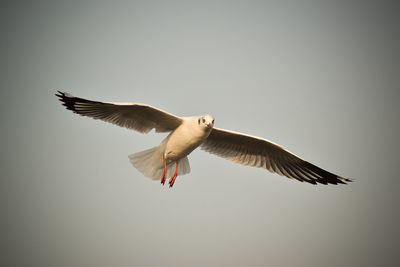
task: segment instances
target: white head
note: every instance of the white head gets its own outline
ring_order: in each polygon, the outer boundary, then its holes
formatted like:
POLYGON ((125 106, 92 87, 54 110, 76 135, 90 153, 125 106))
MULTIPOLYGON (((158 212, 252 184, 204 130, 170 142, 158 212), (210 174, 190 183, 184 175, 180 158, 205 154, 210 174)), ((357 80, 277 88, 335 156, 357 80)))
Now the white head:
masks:
POLYGON ((208 114, 204 115, 203 115, 197 118, 199 119, 197 121, 199 126, 200 125, 206 127, 208 129, 212 129, 212 128, 214 124, 214 117, 208 114))

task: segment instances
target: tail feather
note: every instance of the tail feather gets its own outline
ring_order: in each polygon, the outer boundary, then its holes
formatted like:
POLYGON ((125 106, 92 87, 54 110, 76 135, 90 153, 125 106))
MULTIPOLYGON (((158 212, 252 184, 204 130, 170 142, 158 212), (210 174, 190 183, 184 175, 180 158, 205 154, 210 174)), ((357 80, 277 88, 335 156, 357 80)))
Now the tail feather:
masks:
MULTIPOLYGON (((163 159, 163 155, 162 151, 159 147, 155 147, 150 149, 135 153, 128 156, 130 161, 134 167, 138 170, 145 176, 154 180, 161 180, 164 170, 163 159)), ((178 175, 182 175, 186 174, 190 172, 190 166, 188 158, 184 157, 178 161, 178 175)), ((172 176, 175 171, 175 163, 171 163, 167 165, 167 177, 172 176)))
POLYGON ((178 175, 183 175, 189 173, 190 173, 191 169, 190 168, 189 160, 188 160, 187 156, 185 157, 180 160, 179 159, 178 171, 178 175))

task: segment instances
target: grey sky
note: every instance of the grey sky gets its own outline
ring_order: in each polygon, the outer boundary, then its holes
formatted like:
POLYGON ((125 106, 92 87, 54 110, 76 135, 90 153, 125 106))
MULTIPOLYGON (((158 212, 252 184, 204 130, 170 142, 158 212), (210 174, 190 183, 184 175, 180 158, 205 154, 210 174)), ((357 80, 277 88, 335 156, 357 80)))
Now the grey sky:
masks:
POLYGON ((1 144, 2 220, 1 260, 8 266, 233 266, 370 266, 393 265, 397 259, 399 234, 398 153, 399 115, 399 7, 385 0, 373 5, 368 2, 304 1, 108 1, 23 2, 11 1, 3 4, 0 10, 1 46, 1 97, 0 114, 2 122, 1 144), (210 113, 216 118, 215 126, 240 131, 272 140, 309 161, 336 174, 357 179, 353 184, 342 186, 314 186, 275 175, 264 170, 237 165, 197 149, 189 156, 192 172, 177 179, 173 190, 142 176, 128 161, 128 155, 157 145, 166 135, 152 133, 145 135, 73 114, 62 107, 54 95, 57 89, 94 100, 147 103, 180 116, 210 113))

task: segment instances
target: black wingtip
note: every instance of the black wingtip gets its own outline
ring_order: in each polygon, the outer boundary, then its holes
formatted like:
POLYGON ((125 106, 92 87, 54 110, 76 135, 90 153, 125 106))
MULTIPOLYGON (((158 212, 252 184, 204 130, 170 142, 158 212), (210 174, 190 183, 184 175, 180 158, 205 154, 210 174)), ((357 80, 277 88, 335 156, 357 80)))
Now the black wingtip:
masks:
POLYGON ((319 184, 323 184, 325 185, 332 184, 336 185, 341 184, 346 184, 353 181, 352 179, 346 178, 340 176, 327 171, 316 166, 308 162, 304 162, 303 166, 308 173, 312 175, 313 180, 314 180, 319 184))
POLYGON ((62 103, 63 107, 64 106, 69 110, 75 111, 75 109, 74 105, 75 101, 72 99, 76 98, 67 93, 57 90, 57 93, 54 95, 57 96, 62 103))
POLYGON ((340 181, 344 184, 350 183, 355 181, 355 179, 346 178, 342 177, 339 177, 340 181))
POLYGON ((326 183, 324 184, 332 184, 336 185, 343 184, 347 184, 354 181, 354 179, 344 178, 345 177, 336 176, 334 180, 330 180, 326 183))
POLYGON ((66 94, 62 92, 57 90, 57 93, 54 95, 60 98, 64 97, 62 96, 66 94))

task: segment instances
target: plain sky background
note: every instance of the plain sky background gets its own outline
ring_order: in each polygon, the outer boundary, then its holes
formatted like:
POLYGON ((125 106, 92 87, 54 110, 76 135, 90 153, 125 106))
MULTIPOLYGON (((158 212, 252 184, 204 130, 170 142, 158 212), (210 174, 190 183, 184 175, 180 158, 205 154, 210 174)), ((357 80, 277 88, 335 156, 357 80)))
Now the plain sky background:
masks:
POLYGON ((398 262, 400 213, 399 176, 399 120, 400 114, 399 7, 394 1, 151 1, 3 1, 0 6, 1 50, 1 213, 1 266, 394 266, 398 262), (278 176, 265 170, 238 165, 197 149, 189 156, 192 172, 178 179, 172 189, 144 177, 128 161, 128 155, 157 145, 166 135, 152 132, 146 135, 76 115, 62 107, 54 95, 57 89, 93 100, 147 103, 180 116, 187 116, 207 113, 214 114, 216 127, 240 131, 272 140, 311 162, 337 174, 357 180, 349 185, 315 186, 278 176))

